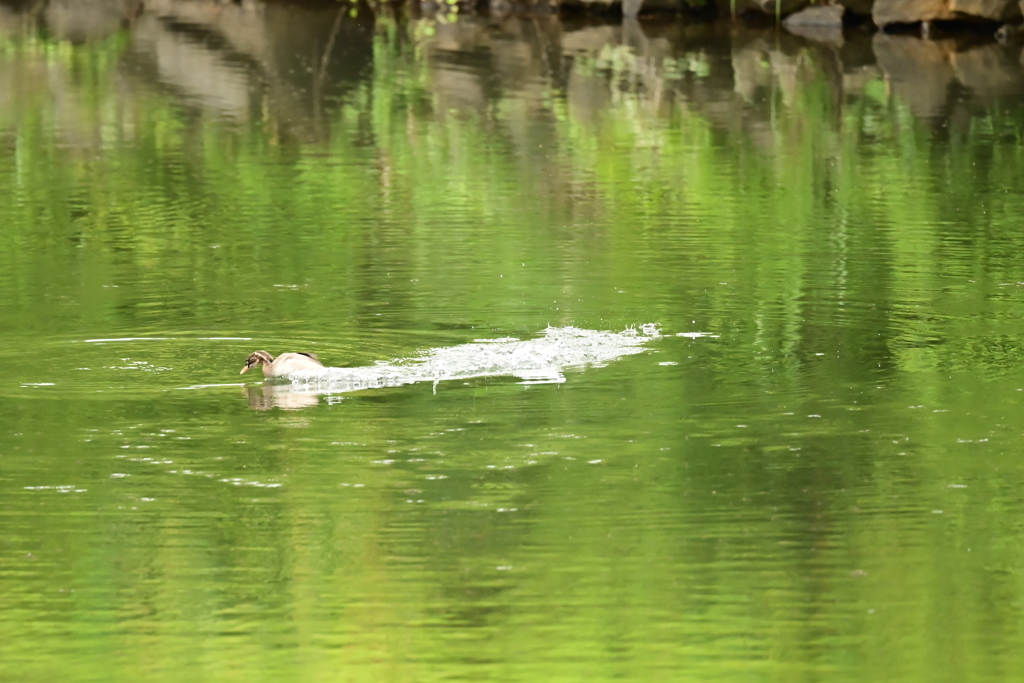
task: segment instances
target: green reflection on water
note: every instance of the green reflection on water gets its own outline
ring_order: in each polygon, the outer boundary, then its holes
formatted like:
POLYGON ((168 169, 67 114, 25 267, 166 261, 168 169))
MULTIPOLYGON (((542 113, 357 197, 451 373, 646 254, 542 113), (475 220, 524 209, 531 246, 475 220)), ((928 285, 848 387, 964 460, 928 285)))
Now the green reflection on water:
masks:
POLYGON ((10 678, 359 680, 1004 680, 1021 666, 1021 381, 1021 111, 1019 98, 938 120, 924 116, 912 91, 890 91, 877 67, 838 95, 825 50, 679 28, 579 26, 538 19, 488 27, 477 20, 344 19, 329 12, 267 6, 254 44, 209 19, 159 23, 151 14, 102 40, 77 45, 34 29, 5 36, 0 71, 16 96, 0 105, 0 398, 0 581, 7 597, 0 628, 4 664, 10 678), (667 334, 646 353, 568 374, 564 385, 489 378, 325 396, 276 408, 269 387, 234 385, 247 352, 314 349, 330 365, 361 365, 482 338, 533 337, 548 324, 612 330, 657 321, 667 334))

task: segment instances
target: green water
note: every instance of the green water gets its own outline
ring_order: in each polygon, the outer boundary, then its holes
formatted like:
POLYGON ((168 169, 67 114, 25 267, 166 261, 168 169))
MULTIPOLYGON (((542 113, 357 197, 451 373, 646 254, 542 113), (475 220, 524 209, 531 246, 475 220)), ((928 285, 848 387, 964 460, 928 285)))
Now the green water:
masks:
POLYGON ((12 681, 1008 681, 1024 667, 1024 368, 1024 144, 1024 99, 1006 84, 955 93, 936 110, 874 63, 837 69, 821 46, 688 25, 576 25, 548 17, 504 20, 382 17, 273 5, 243 16, 142 15, 97 36, 63 35, 60 22, 5 9, 0 28, 0 544, 0 679, 12 681), (662 330, 643 353, 565 372, 561 384, 486 377, 299 397, 239 371, 249 351, 315 350, 327 365, 354 367, 491 338, 536 339, 548 326, 617 331, 649 322, 662 330))

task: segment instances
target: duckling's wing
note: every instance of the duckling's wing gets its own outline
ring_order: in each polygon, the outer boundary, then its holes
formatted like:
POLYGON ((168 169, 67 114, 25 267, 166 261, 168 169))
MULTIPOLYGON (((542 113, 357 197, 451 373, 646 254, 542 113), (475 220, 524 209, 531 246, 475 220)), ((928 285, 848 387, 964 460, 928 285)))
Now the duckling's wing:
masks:
POLYGON ((318 363, 323 363, 318 358, 317 354, 310 352, 298 352, 299 355, 307 356, 318 363))

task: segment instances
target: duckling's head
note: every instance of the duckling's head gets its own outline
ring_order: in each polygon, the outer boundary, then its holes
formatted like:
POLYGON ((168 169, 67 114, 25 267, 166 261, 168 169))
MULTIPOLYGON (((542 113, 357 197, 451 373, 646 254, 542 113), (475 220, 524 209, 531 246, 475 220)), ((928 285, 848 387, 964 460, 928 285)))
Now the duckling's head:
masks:
POLYGON ((239 374, 243 374, 253 367, 257 367, 265 363, 269 364, 274 361, 274 357, 266 351, 260 350, 254 352, 249 355, 244 366, 239 374))

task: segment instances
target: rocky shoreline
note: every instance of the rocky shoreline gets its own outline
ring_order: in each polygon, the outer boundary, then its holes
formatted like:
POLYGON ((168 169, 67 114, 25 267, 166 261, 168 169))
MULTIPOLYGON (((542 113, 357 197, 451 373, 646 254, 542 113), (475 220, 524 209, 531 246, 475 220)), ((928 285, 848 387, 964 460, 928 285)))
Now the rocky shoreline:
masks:
MULTIPOLYGON (((620 14, 628 18, 686 15, 708 18, 728 18, 755 23, 766 21, 778 22, 799 34, 809 31, 832 31, 859 24, 868 24, 891 32, 920 31, 924 37, 966 30, 990 34, 1004 40, 1024 40, 1024 0, 350 0, 340 3, 335 0, 292 0, 282 3, 313 8, 327 5, 337 7, 341 4, 358 12, 361 7, 374 13, 406 6, 416 12, 482 12, 496 16, 516 14, 620 14)), ((135 16, 152 4, 165 5, 164 0, 45 0, 37 3, 25 0, 0 0, 0 6, 37 12, 124 18, 135 16)), ((260 0, 200 0, 206 4, 226 7, 244 7, 266 4, 260 0)))
MULTIPOLYGON (((582 120, 597 119, 609 99, 637 92, 639 104, 656 112, 668 102, 682 103, 724 131, 743 126, 754 140, 770 129, 772 102, 840 117, 848 107, 899 104, 915 118, 929 120, 946 132, 969 128, 973 119, 988 117, 993 131, 1020 104, 1024 86, 1024 44, 1015 25, 998 26, 995 22, 929 22, 876 29, 869 19, 854 20, 834 6, 805 8, 780 20, 758 13, 700 21, 671 15, 614 18, 564 9, 492 4, 474 9, 422 0, 375 6, 317 2, 186 0, 54 0, 18 11, 0 1, 0 35, 19 36, 30 26, 52 39, 82 45, 124 35, 122 77, 158 89, 190 106, 230 121, 273 120, 278 135, 306 141, 324 140, 329 134, 322 112, 325 98, 339 97, 356 76, 370 72, 373 36, 394 32, 396 44, 410 44, 421 53, 432 99, 440 111, 489 112, 495 96, 494 83, 449 64, 450 54, 477 54, 506 78, 500 87, 532 93, 522 100, 544 110, 554 90, 582 120)), ((70 78, 48 85, 50 91, 66 88, 70 78)), ((608 4, 601 13, 618 11, 608 4)), ((70 93, 62 101, 77 101, 70 93)))
POLYGON ((449 0, 423 0, 425 7, 447 8, 457 4, 466 8, 487 10, 501 14, 520 12, 575 12, 619 13, 627 17, 685 14, 705 16, 724 16, 756 22, 766 19, 780 22, 794 33, 807 37, 811 34, 839 31, 845 26, 868 23, 884 30, 902 32, 919 30, 924 38, 964 31, 987 33, 1001 40, 1024 40, 1024 0, 829 0, 823 3, 812 0, 709 0, 533 0, 482 0, 466 3, 449 0))

